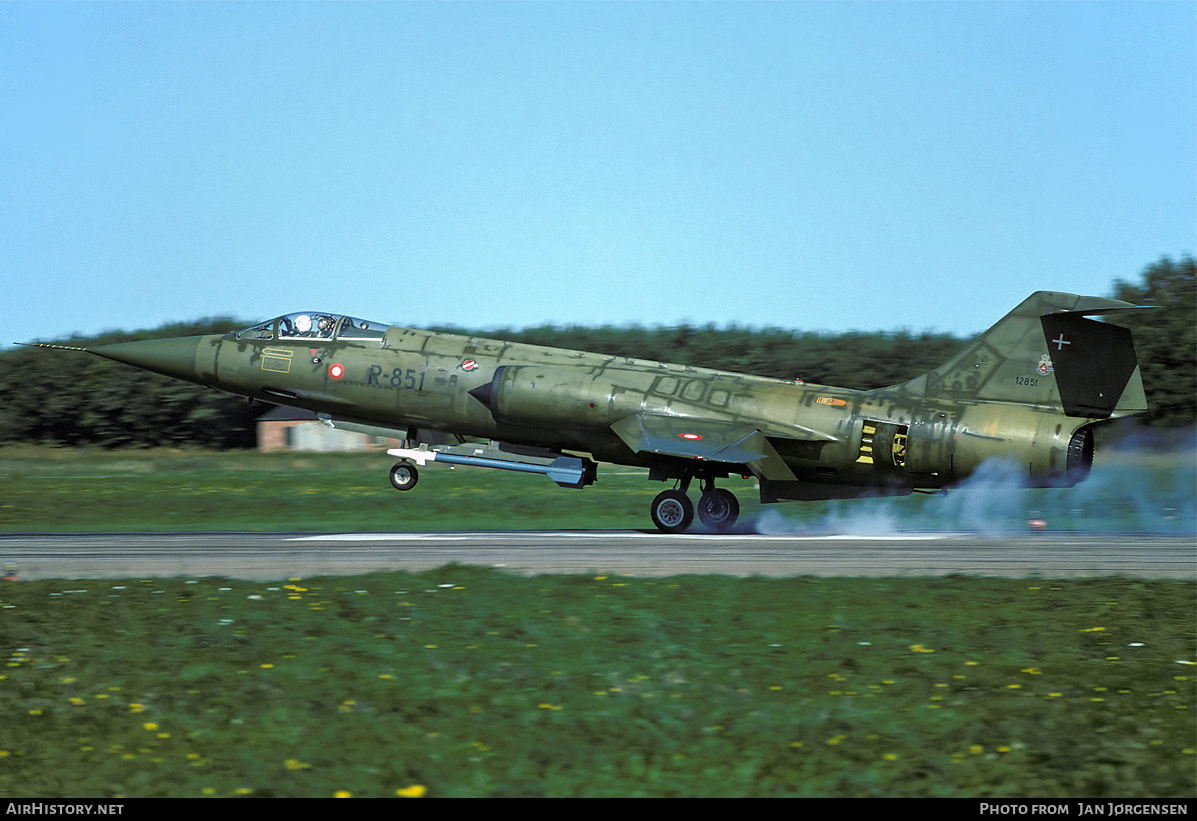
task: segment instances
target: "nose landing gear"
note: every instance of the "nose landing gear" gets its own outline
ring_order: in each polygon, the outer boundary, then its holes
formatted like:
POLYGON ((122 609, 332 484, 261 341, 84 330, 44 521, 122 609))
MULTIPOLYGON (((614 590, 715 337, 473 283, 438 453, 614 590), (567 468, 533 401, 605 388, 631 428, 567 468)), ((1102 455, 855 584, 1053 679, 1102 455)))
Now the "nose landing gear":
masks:
POLYGON ((392 467, 389 474, 391 483, 395 489, 402 491, 406 491, 414 488, 418 481, 419 476, 418 471, 415 465, 405 461, 400 461, 392 467))

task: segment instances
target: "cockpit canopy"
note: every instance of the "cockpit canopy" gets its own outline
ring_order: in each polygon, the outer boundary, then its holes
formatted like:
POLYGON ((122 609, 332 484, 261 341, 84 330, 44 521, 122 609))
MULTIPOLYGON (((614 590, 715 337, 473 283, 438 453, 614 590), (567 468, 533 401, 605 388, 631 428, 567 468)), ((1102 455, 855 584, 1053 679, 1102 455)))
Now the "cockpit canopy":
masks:
POLYGON ((259 324, 235 333, 236 339, 257 340, 272 340, 303 339, 311 341, 350 340, 381 340, 388 325, 382 323, 329 313, 308 311, 288 314, 259 324))

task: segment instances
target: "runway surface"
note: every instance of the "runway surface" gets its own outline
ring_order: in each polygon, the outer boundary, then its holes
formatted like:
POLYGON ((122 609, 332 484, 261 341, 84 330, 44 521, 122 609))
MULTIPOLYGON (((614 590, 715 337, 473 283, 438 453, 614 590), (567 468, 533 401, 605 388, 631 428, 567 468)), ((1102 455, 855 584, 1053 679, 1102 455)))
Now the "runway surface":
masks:
POLYGON ((963 575, 1057 578, 1110 576, 1197 579, 1197 537, 1124 534, 1034 534, 997 538, 966 534, 914 533, 888 537, 667 534, 633 531, 449 531, 401 533, 146 533, 142 534, 0 535, 0 568, 19 579, 136 578, 218 576, 254 580, 271 580, 322 575, 351 575, 388 570, 422 571, 453 563, 495 568, 518 574, 608 573, 641 576, 708 574, 775 576, 924 576, 963 575))

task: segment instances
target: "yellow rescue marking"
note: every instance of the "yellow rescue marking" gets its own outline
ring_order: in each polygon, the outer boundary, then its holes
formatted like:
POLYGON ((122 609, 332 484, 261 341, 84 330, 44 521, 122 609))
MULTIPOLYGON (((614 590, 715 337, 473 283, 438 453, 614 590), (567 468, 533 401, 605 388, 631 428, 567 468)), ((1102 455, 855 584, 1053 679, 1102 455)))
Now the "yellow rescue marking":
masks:
POLYGON ((865 421, 862 427, 862 438, 857 463, 873 464, 874 460, 872 452, 873 438, 876 433, 876 423, 869 421, 865 421))
POLYGON ((288 349, 276 349, 268 348, 263 351, 261 363, 262 370, 280 373, 289 373, 293 351, 288 349))

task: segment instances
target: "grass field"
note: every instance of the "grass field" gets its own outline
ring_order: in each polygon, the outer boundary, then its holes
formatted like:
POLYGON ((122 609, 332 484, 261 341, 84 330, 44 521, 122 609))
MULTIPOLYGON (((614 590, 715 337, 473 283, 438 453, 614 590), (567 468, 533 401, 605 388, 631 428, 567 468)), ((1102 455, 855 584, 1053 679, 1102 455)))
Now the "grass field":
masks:
POLYGON ((515 578, 482 569, 447 567, 433 572, 259 583, 212 579, 11 582, 0 586, 0 715, 0 796, 761 796, 1194 797, 1194 584, 1177 581, 949 579, 734 579, 701 576, 649 579, 596 576, 515 578))
MULTIPOLYGON (((104 532, 221 530, 310 531, 364 531, 480 529, 649 528, 648 504, 666 484, 647 481, 645 472, 602 466, 597 485, 581 490, 561 489, 544 477, 490 470, 427 467, 415 489, 402 494, 392 489, 385 475, 393 459, 384 454, 260 454, 251 452, 103 451, 36 448, 0 448, 0 532, 104 532)), ((1196 533, 1197 462, 1189 451, 1170 455, 1116 454, 1098 463, 1090 479, 1072 489, 1026 490, 1000 471, 983 472, 964 489, 942 495, 760 506, 754 483, 736 478, 723 483, 740 497, 744 527, 769 532, 820 530, 860 533, 929 529, 1007 532, 1025 531, 1030 521, 1044 522, 1048 529, 1196 533)))
MULTIPOLYGON (((1195 685, 1197 585, 1185 581, 941 578, 874 579, 568 576, 523 578, 453 565, 430 572, 255 582, 206 578, 0 582, 0 797, 215 796, 902 796, 1148 798, 1197 796, 1195 685)), ((647 503, 662 486, 635 474, 603 471, 596 487, 568 492, 542 478, 478 471, 424 471, 418 489, 401 495, 387 485, 388 456, 11 450, 0 451, 0 531, 365 530, 597 527, 647 528, 647 503)), ((1070 491, 1025 491, 991 475, 970 494, 775 508, 785 514, 757 519, 758 529, 1025 529, 1031 517, 1058 528, 1193 532, 1192 458, 1123 456, 1099 467, 1090 483, 1070 491)), ((749 482, 733 482, 749 522, 761 514, 749 482)))

